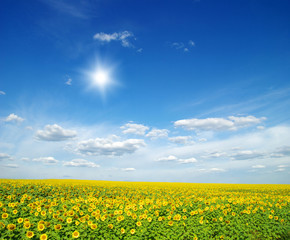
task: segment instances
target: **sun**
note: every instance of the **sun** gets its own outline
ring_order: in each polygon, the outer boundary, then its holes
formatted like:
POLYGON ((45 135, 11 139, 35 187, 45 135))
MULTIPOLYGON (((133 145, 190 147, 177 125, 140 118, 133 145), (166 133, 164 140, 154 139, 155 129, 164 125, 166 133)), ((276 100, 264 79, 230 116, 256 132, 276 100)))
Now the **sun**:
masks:
POLYGON ((103 91, 110 85, 112 81, 110 75, 110 74, 107 70, 103 69, 96 69, 96 70, 92 75, 92 84, 94 85, 103 91))
POLYGON ((116 79, 114 75, 115 70, 115 66, 111 64, 112 65, 104 64, 99 61, 90 68, 90 70, 86 71, 85 72, 87 82, 87 86, 88 90, 94 91, 99 93, 99 96, 104 100, 105 100, 108 92, 112 92, 114 88, 115 87, 119 85, 119 83, 116 79))

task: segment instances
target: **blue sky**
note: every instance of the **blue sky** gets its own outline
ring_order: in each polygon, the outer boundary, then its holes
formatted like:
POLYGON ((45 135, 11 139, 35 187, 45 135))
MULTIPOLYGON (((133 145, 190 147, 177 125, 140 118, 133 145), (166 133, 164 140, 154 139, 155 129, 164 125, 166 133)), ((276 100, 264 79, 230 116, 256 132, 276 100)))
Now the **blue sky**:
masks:
POLYGON ((240 1, 188 0, 155 1, 101 0, 80 1, 58 0, 39 0, 31 1, 3 0, 0 4, 0 140, 0 178, 65 178, 132 181, 206 182, 227 183, 289 183, 290 163, 290 57, 290 5, 289 1, 247 0, 240 1))

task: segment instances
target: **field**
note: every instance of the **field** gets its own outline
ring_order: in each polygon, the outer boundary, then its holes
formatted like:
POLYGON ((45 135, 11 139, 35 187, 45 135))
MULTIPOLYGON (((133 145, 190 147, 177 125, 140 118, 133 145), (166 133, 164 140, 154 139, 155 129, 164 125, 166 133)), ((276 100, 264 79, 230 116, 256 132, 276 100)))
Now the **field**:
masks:
POLYGON ((56 240, 61 239, 133 239, 137 240, 148 239, 174 239, 178 240, 187 239, 290 239, 289 215, 290 185, 259 185, 229 184, 200 184, 178 183, 120 182, 97 181, 61 180, 1 180, 0 182, 0 239, 39 239, 43 240, 50 239, 56 240))

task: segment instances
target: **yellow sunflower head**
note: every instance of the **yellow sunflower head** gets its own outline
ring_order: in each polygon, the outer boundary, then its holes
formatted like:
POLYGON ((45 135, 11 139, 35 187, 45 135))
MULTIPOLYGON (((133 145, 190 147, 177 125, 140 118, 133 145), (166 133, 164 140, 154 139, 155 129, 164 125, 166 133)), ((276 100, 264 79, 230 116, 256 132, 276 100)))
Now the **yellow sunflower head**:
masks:
POLYGON ((47 234, 43 234, 40 236, 40 240, 47 240, 48 237, 47 234))
POLYGON ((12 231, 16 229, 16 225, 14 224, 8 224, 7 227, 8 230, 11 231, 12 231))
POLYGON ((32 238, 34 235, 35 234, 31 231, 28 231, 26 234, 27 239, 28 238, 32 238))
POLYGON ((81 234, 77 231, 74 231, 72 234, 73 239, 74 238, 78 238, 80 235, 81 234))

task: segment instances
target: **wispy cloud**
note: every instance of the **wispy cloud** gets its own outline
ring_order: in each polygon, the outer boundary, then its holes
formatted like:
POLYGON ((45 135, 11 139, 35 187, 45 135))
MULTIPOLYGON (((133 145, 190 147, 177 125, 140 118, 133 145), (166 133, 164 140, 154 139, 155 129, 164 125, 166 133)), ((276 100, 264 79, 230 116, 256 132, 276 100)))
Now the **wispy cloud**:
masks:
POLYGON ((261 169, 267 167, 264 165, 255 165, 253 166, 252 167, 252 168, 257 169, 261 169))
POLYGON ((57 160, 53 157, 41 157, 39 158, 33 158, 32 161, 35 162, 41 162, 47 165, 56 164, 60 161, 57 160))
POLYGON ((73 160, 66 162, 63 163, 63 166, 72 167, 80 167, 97 168, 101 166, 99 165, 84 159, 73 159, 73 160))
POLYGON ((95 34, 93 38, 96 40, 97 40, 102 43, 108 43, 112 41, 116 41, 120 42, 123 47, 134 47, 134 46, 131 42, 131 40, 136 40, 133 33, 129 31, 124 31, 122 32, 118 32, 110 33, 110 34, 102 32, 98 33, 95 34))
POLYGON ((9 160, 13 160, 13 158, 8 154, 4 153, 0 153, 0 161, 9 160))
POLYGON ((170 141, 177 144, 184 144, 182 145, 194 144, 195 142, 193 141, 191 136, 177 136, 175 137, 170 137, 169 140, 170 141))
POLYGON ((165 129, 159 129, 153 128, 150 132, 146 134, 146 137, 148 137, 152 139, 163 138, 169 137, 168 136, 169 130, 165 129))
POLYGON ((75 18, 86 19, 93 16, 92 5, 88 3, 90 2, 88 1, 79 1, 61 0, 40 0, 45 4, 46 4, 52 8, 59 12, 75 18))
POLYGON ((122 168, 121 170, 126 172, 130 172, 135 171, 137 170, 134 168, 122 168))
POLYGON ((6 93, 4 91, 0 91, 0 95, 5 95, 6 93))
POLYGON ((19 165, 17 164, 7 164, 5 165, 4 166, 4 167, 11 168, 19 168, 19 165))
POLYGON ((221 118, 217 118, 195 119, 197 118, 189 119, 185 119, 174 122, 175 127, 181 127, 187 130, 194 130, 213 131, 231 130, 236 130, 240 128, 248 127, 255 124, 261 123, 266 118, 257 118, 253 116, 241 117, 237 117, 231 116, 227 118, 229 119, 221 118))
POLYGON ((72 84, 72 77, 71 79, 68 75, 65 83, 65 84, 71 86, 72 84))
POLYGON ((243 160, 254 159, 261 158, 265 156, 265 153, 260 152, 256 151, 248 150, 244 150, 242 151, 238 151, 238 152, 231 155, 231 159, 234 160, 243 160))
POLYGON ((62 127, 56 124, 52 124, 54 125, 46 125, 44 129, 45 130, 38 130, 36 134, 36 138, 39 140, 48 141, 64 141, 76 137, 77 133, 76 131, 72 130, 63 129, 62 127))
POLYGON ((159 162, 176 162, 181 164, 185 164, 196 163, 197 161, 194 157, 188 158, 179 158, 173 155, 170 155, 166 157, 162 157, 157 160, 159 162))
POLYGON ((169 43, 169 46, 177 50, 183 50, 184 52, 188 52, 191 48, 195 46, 195 43, 191 40, 189 40, 187 44, 186 44, 182 42, 177 42, 169 43))

